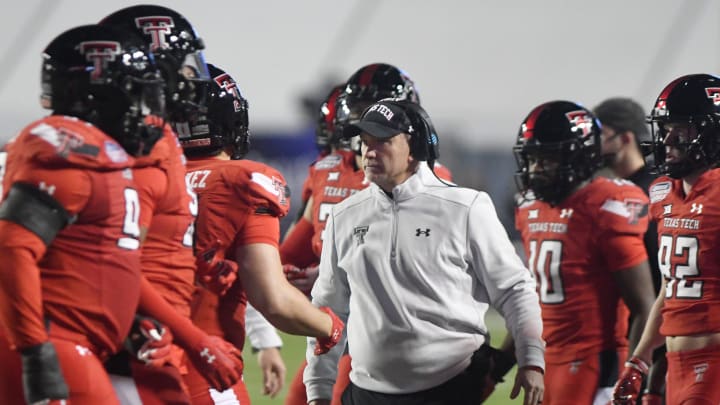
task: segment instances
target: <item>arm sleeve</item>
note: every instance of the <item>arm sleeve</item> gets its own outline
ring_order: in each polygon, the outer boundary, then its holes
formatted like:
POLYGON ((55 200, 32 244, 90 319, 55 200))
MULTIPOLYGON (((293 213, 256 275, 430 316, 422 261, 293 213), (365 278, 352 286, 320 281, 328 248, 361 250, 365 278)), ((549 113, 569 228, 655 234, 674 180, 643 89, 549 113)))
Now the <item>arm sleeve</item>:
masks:
POLYGON ((349 312, 349 304, 350 290, 346 274, 343 270, 338 267, 338 258, 335 240, 334 209, 326 225, 322 253, 319 270, 319 276, 312 290, 313 304, 317 306, 329 306, 346 325, 340 341, 328 353, 318 356, 314 354, 315 338, 308 338, 306 357, 308 363, 304 372, 303 379, 306 389, 308 402, 317 399, 332 399, 332 391, 337 375, 337 365, 341 356, 344 352, 347 340, 347 323, 349 312))
POLYGON ((20 225, 6 221, 0 220, 0 282, 0 319, 6 330, 11 343, 16 349, 31 346, 44 342, 48 339, 46 330, 44 325, 40 273, 37 262, 45 253, 45 244, 40 238, 20 225))
MULTIPOLYGON (((35 345, 47 340, 42 302, 41 275, 38 263, 48 250, 41 238, 22 226, 6 220, 0 220, 0 315, 13 345, 19 348, 35 345)), ((80 169, 50 169, 33 166, 21 171, 13 180, 19 182, 35 185, 50 195, 71 214, 76 214, 84 208, 92 191, 91 181, 80 169)))
POLYGON ((304 218, 301 218, 290 232, 279 248, 282 264, 292 264, 298 267, 303 268, 317 263, 318 259, 313 252, 312 245, 312 239, 314 232, 312 224, 304 218))
POLYGON ((545 345, 542 339, 542 321, 539 301, 534 280, 516 252, 496 214, 494 207, 487 193, 479 193, 471 208, 468 221, 469 249, 476 274, 488 293, 491 303, 506 320, 506 324, 515 342, 516 352, 519 367, 528 366, 536 366, 544 369, 544 355, 545 345))
POLYGON ((248 303, 246 310, 246 319, 245 324, 247 336, 253 349, 260 350, 272 348, 282 347, 282 341, 276 330, 263 315, 248 303))

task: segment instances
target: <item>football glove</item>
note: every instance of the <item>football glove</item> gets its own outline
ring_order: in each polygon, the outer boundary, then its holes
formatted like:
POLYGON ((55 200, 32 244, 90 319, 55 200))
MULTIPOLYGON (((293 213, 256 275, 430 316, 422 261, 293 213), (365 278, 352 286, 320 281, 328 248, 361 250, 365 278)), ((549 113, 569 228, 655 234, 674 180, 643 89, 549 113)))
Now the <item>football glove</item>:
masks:
POLYGON ((54 345, 50 342, 45 342, 40 344, 22 349, 20 352, 22 363, 22 380, 25 399, 28 404, 49 403, 53 400, 63 400, 69 398, 69 390, 65 382, 54 345))
POLYGON ((317 355, 325 354, 340 341, 344 327, 344 323, 340 319, 330 308, 325 306, 323 307, 319 307, 320 310, 326 313, 331 317, 332 323, 332 327, 330 335, 327 337, 320 337, 316 338, 316 342, 314 350, 314 354, 317 355))
POLYGON ((171 361, 172 349, 172 335, 170 331, 165 328, 156 320, 152 318, 139 315, 136 315, 129 334, 124 343, 125 348, 130 352, 132 356, 149 366, 160 367, 171 361))
POLYGON ((190 347, 184 347, 189 358, 198 371, 200 372, 212 387, 219 391, 223 391, 231 387, 241 379, 243 370, 242 354, 235 346, 216 336, 205 335, 202 339, 190 347))
POLYGON ((642 383, 647 374, 649 369, 649 365, 635 355, 625 363, 625 367, 616 384, 613 390, 613 405, 634 405, 639 397, 642 383))
POLYGON ((224 258, 224 252, 218 240, 212 247, 198 254, 196 259, 197 271, 197 280, 202 286, 219 295, 224 295, 234 282, 237 277, 238 266, 236 262, 224 258))
POLYGON ((301 269, 291 264, 285 264, 283 267, 283 271, 288 281, 306 295, 310 296, 311 291, 314 284, 318 277, 318 266, 312 266, 301 269))

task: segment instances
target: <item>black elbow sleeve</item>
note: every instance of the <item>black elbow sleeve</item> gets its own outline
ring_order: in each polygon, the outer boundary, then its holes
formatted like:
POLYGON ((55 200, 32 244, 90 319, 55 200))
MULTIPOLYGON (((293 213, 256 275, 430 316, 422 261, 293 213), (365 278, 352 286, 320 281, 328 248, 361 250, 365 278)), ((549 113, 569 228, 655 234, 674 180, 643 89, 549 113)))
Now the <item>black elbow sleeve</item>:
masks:
POLYGON ((58 232, 74 220, 59 202, 47 193, 30 184, 24 183, 15 183, 11 187, 6 198, 0 205, 0 219, 9 221, 24 227, 38 236, 47 246, 53 241, 58 232))

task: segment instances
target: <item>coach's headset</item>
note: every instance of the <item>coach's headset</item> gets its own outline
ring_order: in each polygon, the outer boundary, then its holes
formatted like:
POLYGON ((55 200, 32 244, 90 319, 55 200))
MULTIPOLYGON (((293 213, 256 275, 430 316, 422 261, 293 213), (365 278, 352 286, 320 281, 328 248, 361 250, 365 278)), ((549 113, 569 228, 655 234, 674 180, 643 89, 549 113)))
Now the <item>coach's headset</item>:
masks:
POLYGON ((410 133, 410 154, 415 160, 427 162, 428 166, 432 169, 435 162, 439 156, 439 139, 436 131, 428 114, 419 104, 403 99, 384 99, 377 102, 382 102, 386 104, 391 104, 400 108, 406 115, 409 119, 415 133, 410 133))

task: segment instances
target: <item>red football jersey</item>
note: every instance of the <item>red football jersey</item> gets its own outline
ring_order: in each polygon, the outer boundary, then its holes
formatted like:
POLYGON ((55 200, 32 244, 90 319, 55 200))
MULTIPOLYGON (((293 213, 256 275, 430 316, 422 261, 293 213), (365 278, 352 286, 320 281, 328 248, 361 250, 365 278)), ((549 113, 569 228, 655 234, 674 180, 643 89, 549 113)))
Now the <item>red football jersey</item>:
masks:
POLYGON ((567 362, 599 351, 627 347, 628 310, 623 301, 611 273, 637 265, 647 259, 643 238, 648 222, 647 209, 648 199, 640 188, 628 181, 597 178, 555 206, 539 201, 523 204, 516 210, 516 227, 521 233, 528 259, 528 266, 536 278, 543 316, 543 337, 547 344, 546 361, 554 363, 567 362))
MULTIPOLYGON (((0 236, 0 245, 4 249, 33 247, 40 258, 38 262, 41 277, 43 314, 29 312, 25 317, 38 317, 42 315, 54 326, 86 337, 91 345, 98 350, 112 352, 116 351, 127 334, 134 316, 140 295, 140 263, 138 214, 139 202, 130 167, 135 163, 116 142, 92 125, 71 117, 51 116, 27 126, 21 134, 7 145, 6 167, 2 183, 5 194, 15 182, 29 183, 48 193, 76 218, 73 223, 60 231, 44 253, 38 249, 37 238, 30 231, 0 236)), ((27 331, 17 331, 25 321, 11 319, 8 326, 12 343, 24 347, 32 338, 27 331)), ((34 299, 21 292, 9 299, 24 302, 34 299)), ((1 271, 24 272, 32 269, 12 268, 1 271)))
POLYGON ((194 289, 195 267, 193 249, 194 220, 197 213, 197 200, 194 192, 185 181, 186 161, 181 147, 170 127, 166 126, 164 136, 156 144, 149 156, 139 158, 135 171, 135 180, 141 203, 140 225, 148 230, 142 249, 142 272, 163 297, 185 315, 189 317, 189 306, 194 289))
POLYGON ((652 220, 657 221, 658 237, 658 259, 659 267, 666 282, 665 299, 662 311, 663 321, 659 332, 667 336, 681 336, 720 332, 720 248, 720 169, 714 169, 703 173, 686 197, 682 187, 682 180, 676 180, 666 177, 658 178, 651 186, 649 191, 651 202, 650 211, 652 220))
POLYGON ((307 181, 313 198, 312 215, 312 222, 314 231, 312 239, 312 250, 319 259, 322 247, 322 235, 331 207, 360 190, 366 188, 369 184, 365 179, 364 172, 356 167, 355 161, 356 157, 355 152, 346 150, 338 150, 320 160, 313 165, 313 169, 307 181))
MULTIPOLYGON (((276 170, 264 164, 247 160, 233 160, 203 159, 189 161, 187 165, 187 180, 198 196, 199 212, 196 223, 196 252, 202 252, 218 244, 226 253, 226 258, 234 260, 237 247, 255 243, 264 243, 279 246, 279 218, 287 215, 290 202, 284 177, 276 170)), ((241 348, 244 337, 244 309, 246 303, 241 283, 236 282, 228 293, 221 299, 203 288, 198 291, 193 301, 193 322, 208 333, 224 337, 241 348)))

